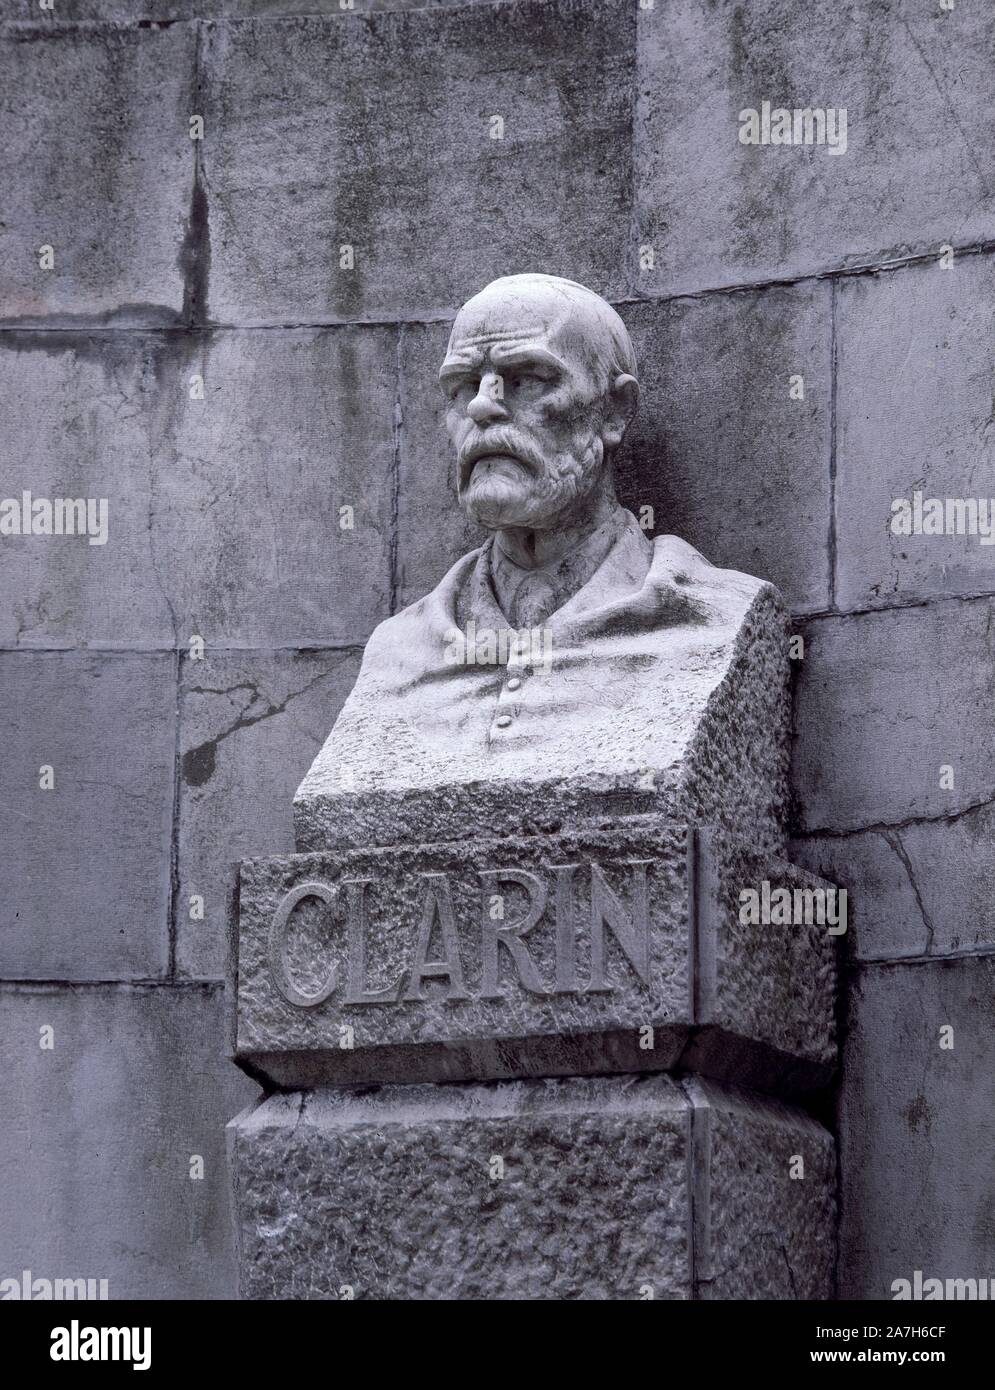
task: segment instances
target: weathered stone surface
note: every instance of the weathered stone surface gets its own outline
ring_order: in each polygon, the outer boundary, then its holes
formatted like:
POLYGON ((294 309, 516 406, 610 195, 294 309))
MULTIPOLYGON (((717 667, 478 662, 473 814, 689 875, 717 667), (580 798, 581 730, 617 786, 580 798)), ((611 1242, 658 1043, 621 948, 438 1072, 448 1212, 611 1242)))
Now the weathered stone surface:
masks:
POLYGON ((616 470, 621 498, 637 516, 643 505, 653 506, 656 531, 679 533, 716 564, 758 575, 776 585, 793 611, 826 608, 828 592, 831 346, 831 286, 813 284, 664 304, 627 305, 622 311, 639 359, 640 405, 616 470), (804 400, 791 398, 792 377, 803 377, 804 400))
POLYGON ((184 244, 191 214, 195 151, 187 130, 194 99, 196 34, 192 25, 161 28, 116 24, 74 27, 53 21, 29 26, 10 25, 0 35, 0 83, 8 104, 0 169, 4 200, 0 239, 0 319, 28 322, 83 319, 159 325, 180 321, 184 308, 184 244), (53 247, 54 268, 40 269, 40 247, 53 247))
POLYGON ((0 656, 0 719, 4 752, 0 780, 0 841, 4 846, 4 891, 0 917, 0 977, 37 979, 123 979, 164 975, 168 961, 168 917, 177 666, 171 655, 2 652, 0 656), (39 784, 43 767, 51 767, 55 785, 44 791, 39 784))
POLYGON ((927 1278, 990 1278, 995 1259, 995 1207, 989 1158, 995 1147, 995 1054, 992 1026, 992 1001, 995 990, 995 958, 989 956, 938 963, 868 966, 856 974, 850 996, 844 1082, 840 1094, 841 1192, 841 1297, 891 1299, 893 1280, 912 1279, 917 1269, 927 1278), (941 1049, 941 1028, 952 1027, 953 1049, 941 1049))
POLYGON ((683 1069, 711 1074, 738 1084, 768 1090, 800 1090, 827 1081, 835 1065, 836 942, 847 930, 848 907, 841 907, 833 885, 780 858, 765 857, 722 836, 700 831, 695 837, 694 932, 691 1015, 697 1026, 679 1063, 683 1069), (790 894, 790 921, 745 922, 744 889, 762 898, 778 889, 790 894), (759 1050, 750 1044, 754 1039, 764 1044, 759 1050))
POLYGON ((798 6, 785 0, 765 0, 745 6, 726 0, 706 6, 695 0, 638 10, 638 93, 636 117, 636 221, 638 244, 655 250, 655 268, 641 271, 633 247, 634 287, 645 293, 678 293, 865 264, 992 238, 995 228, 995 130, 991 105, 985 96, 995 17, 990 8, 959 5, 953 10, 850 0, 842 5, 798 6), (847 151, 833 156, 825 146, 779 147, 740 144, 740 113, 765 101, 773 107, 847 109, 847 151))
POLYGON ((293 646, 362 640, 389 608, 395 333, 384 328, 266 333, 222 333, 176 343, 176 354, 160 372, 156 402, 154 561, 163 572, 172 575, 176 629, 183 647, 195 632, 209 643, 293 646), (189 399, 190 377, 203 377, 204 400, 189 399), (352 529, 342 527, 343 507, 352 507, 352 529))
POLYGON ((955 257, 952 270, 942 270, 937 262, 878 277, 844 280, 840 286, 837 313, 838 390, 837 431, 837 601, 842 608, 873 606, 901 599, 995 591, 995 549, 976 534, 893 534, 892 503, 904 498, 912 509, 916 492, 924 499, 983 499, 983 516, 991 528, 995 506, 991 373, 992 312, 995 301, 995 258, 988 256, 955 257))
POLYGON ((134 22, 229 17, 324 15, 341 17, 385 10, 431 9, 477 4, 496 4, 502 0, 57 0, 57 13, 50 16, 39 12, 38 0, 0 0, 0 19, 56 23, 68 20, 102 20, 113 19, 134 22))
POLYGON ((36 499, 92 498, 98 523, 100 500, 106 499, 106 542, 92 545, 87 535, 4 535, 0 541, 0 641, 26 646, 95 642, 115 646, 166 647, 172 640, 168 593, 152 563, 150 455, 146 366, 159 350, 154 340, 141 334, 33 332, 0 332, 0 431, 8 460, 1 495, 21 501, 25 489, 36 499))
POLYGON ((692 1158, 696 1297, 703 1299, 832 1299, 836 1264, 836 1155, 833 1137, 806 1113, 736 1088, 722 1088, 693 1075, 680 1083, 692 1108, 692 1158))
POLYGON ((995 906, 992 889, 995 807, 987 805, 944 820, 913 822, 885 831, 798 840, 791 845, 790 855, 815 872, 850 888, 855 905, 855 931, 850 934, 850 949, 861 958, 887 959, 962 951, 995 944, 995 906))
POLYGON ((210 653, 204 662, 183 661, 181 697, 179 871, 177 965, 181 975, 216 979, 224 973, 226 905, 235 861, 243 856, 293 850, 291 799, 301 773, 321 743, 328 722, 341 705, 358 668, 358 653, 347 651, 210 653), (204 898, 203 920, 190 919, 192 894, 204 898))
POLYGON ((995 717, 990 688, 995 649, 992 600, 932 603, 919 607, 813 621, 805 626, 805 658, 800 663, 796 696, 793 776, 804 830, 846 830, 951 814, 995 799, 995 717), (954 789, 941 787, 942 768, 953 768, 954 789))
POLYGON ((539 268, 572 276, 611 294, 624 288, 631 162, 631 82, 634 69, 635 9, 624 0, 591 6, 575 0, 413 11, 407 13, 230 22, 211 28, 205 51, 207 121, 204 160, 210 207, 211 259, 210 310, 215 321, 245 323, 440 316, 497 273, 539 268), (340 246, 354 246, 355 268, 340 269, 340 246), (571 216, 550 220, 547 209, 570 205, 571 216), (503 139, 491 138, 494 116, 503 118, 503 139))
POLYGON ((110 1297, 143 1299, 232 1297, 234 1281, 222 1131, 226 1118, 250 1101, 257 1089, 221 1058, 221 999, 219 990, 94 986, 73 988, 5 987, 0 990, 0 1032, 4 1065, 1 1089, 5 1139, 0 1148, 0 1183, 5 1195, 0 1214, 0 1274, 19 1278, 26 1268, 39 1278, 75 1277, 107 1278, 110 1297), (204 1158, 204 1178, 190 1178, 193 1155, 204 1158), (41 1047, 45 1028, 52 1028, 51 1048, 41 1047))
POLYGON ((712 1296, 817 1298, 829 1296, 833 1252, 832 1139, 806 1116, 741 1093, 737 1094, 659 1077, 519 1081, 501 1085, 386 1088, 359 1096, 324 1090, 305 1096, 276 1096, 229 1125, 243 1297, 426 1299, 668 1299, 712 1296), (806 1180, 788 1179, 790 1156, 801 1153, 806 1161, 806 1180), (764 1235, 772 1223, 784 1236, 764 1235))
POLYGON ((241 865, 237 954, 232 966, 236 1057, 283 1087, 692 1068, 770 1090, 803 1091, 826 1083, 834 1065, 834 952, 826 926, 745 926, 739 919, 740 891, 767 882, 816 886, 820 882, 779 861, 759 860, 714 837, 689 837, 683 828, 648 816, 530 837, 518 837, 249 861, 241 865))
POLYGON ((107 543, 93 546, 82 536, 4 535, 0 547, 0 579, 7 594, 0 639, 22 645, 92 642, 121 647, 186 646, 194 633, 211 643, 295 645, 362 640, 389 610, 396 336, 392 329, 199 334, 21 333, 0 334, 0 424, 22 469, 8 473, 2 496, 107 498, 107 543))
POLYGON ((931 926, 925 920, 921 901, 924 864, 914 864, 908 853, 908 826, 878 831, 857 832, 840 836, 814 836, 797 839, 788 847, 791 858, 846 888, 854 905, 849 921, 845 945, 848 953, 861 959, 917 956, 927 952, 931 926))
MULTIPOLYGON (((759 575, 775 584, 795 612, 828 606, 831 287, 819 284, 669 303, 618 306, 637 352, 640 405, 614 470, 620 499, 638 518, 641 506, 652 506, 655 515, 648 534, 673 532, 683 537, 717 564, 759 575), (790 399, 789 377, 804 376, 804 401, 790 399)), ((486 534, 453 505, 457 485, 456 466, 442 426, 446 400, 436 383, 449 332, 448 324, 404 325, 400 344, 402 417, 398 527, 399 607, 417 600, 462 554, 481 544, 486 534)))

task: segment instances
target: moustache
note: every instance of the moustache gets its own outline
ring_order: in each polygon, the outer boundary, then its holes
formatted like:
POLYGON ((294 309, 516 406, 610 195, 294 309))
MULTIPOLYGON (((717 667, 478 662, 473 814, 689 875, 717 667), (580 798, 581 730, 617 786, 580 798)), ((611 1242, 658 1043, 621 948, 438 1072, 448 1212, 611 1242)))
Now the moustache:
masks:
POLYGON ((508 455, 536 474, 541 475, 545 470, 544 459, 530 442, 513 429, 497 425, 485 432, 476 432, 465 441, 458 455, 459 487, 464 488, 469 481, 474 466, 481 457, 497 455, 508 455))

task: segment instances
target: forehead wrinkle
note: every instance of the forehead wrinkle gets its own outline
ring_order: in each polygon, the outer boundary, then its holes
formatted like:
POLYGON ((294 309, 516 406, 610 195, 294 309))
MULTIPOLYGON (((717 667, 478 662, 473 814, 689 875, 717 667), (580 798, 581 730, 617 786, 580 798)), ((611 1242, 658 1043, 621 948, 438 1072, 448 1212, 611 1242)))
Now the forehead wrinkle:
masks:
POLYGON ((446 355, 439 372, 440 379, 476 369, 482 366, 485 355, 482 349, 469 345, 452 345, 446 355))

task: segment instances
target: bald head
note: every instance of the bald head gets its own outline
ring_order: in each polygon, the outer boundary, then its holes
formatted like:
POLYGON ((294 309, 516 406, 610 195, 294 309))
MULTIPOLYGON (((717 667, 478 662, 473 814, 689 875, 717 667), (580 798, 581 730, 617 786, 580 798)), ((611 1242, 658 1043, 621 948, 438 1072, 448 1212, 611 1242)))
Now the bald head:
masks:
POLYGON ((485 526, 551 528, 561 525, 598 490, 611 489, 604 465, 620 442, 636 404, 635 360, 627 329, 614 309, 597 294, 574 282, 554 276, 524 273, 495 280, 459 309, 439 376, 450 402, 446 425, 457 451, 459 495, 470 516, 485 526))
POLYGON ((507 337, 509 348, 520 341, 553 342, 565 350, 607 389, 619 374, 635 378, 636 362, 628 332, 617 312, 600 296, 576 282, 556 276, 528 273, 497 278, 465 303, 456 316, 440 378, 444 381, 449 368, 467 357, 467 348, 507 337))

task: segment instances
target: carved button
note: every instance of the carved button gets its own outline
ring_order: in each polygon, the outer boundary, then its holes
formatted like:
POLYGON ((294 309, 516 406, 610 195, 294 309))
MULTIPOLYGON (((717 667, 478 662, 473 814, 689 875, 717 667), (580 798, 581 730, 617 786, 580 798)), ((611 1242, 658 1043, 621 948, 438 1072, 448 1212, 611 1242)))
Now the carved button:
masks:
POLYGON ((507 683, 507 689, 511 691, 516 691, 521 687, 522 681, 517 677, 511 677, 507 683))
POLYGON ((512 716, 505 714, 498 717, 496 721, 497 728, 505 728, 511 725, 512 721, 512 716))

